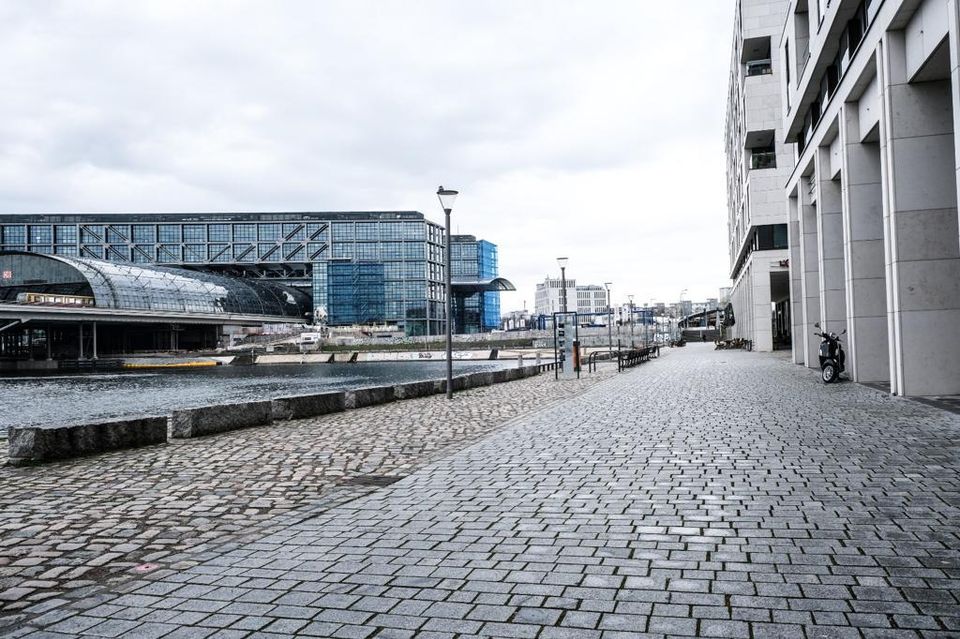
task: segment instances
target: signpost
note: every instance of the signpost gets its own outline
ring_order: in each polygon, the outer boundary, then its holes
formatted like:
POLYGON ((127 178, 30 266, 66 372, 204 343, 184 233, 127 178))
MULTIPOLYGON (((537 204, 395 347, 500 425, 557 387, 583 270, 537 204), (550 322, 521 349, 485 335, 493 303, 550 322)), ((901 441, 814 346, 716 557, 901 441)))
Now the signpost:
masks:
POLYGON ((578 323, 578 315, 574 312, 558 312, 553 314, 555 354, 555 378, 572 379, 578 379, 580 374, 578 323))

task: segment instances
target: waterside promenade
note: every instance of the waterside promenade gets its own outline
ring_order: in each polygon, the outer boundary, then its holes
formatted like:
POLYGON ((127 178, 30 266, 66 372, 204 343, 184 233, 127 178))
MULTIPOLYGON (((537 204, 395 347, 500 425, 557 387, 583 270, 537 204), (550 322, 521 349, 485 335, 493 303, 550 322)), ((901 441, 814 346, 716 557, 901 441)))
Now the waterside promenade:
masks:
MULTIPOLYGON (((163 566, 143 576, 35 606, 9 636, 240 637, 559 637, 898 638, 960 637, 960 416, 848 382, 825 387, 814 372, 793 365, 779 355, 714 350, 694 343, 651 363, 580 390, 542 377, 477 392, 525 389, 567 397, 517 419, 504 428, 470 429, 476 443, 457 452, 440 452, 427 465, 396 463, 389 474, 407 477, 354 499, 291 500, 287 514, 264 516, 244 540, 210 544, 157 559, 163 566)), ((308 484, 296 460, 256 482, 260 453, 252 430, 226 455, 264 501, 275 484, 308 484)), ((184 513, 202 506, 192 489, 227 500, 237 478, 206 471, 203 454, 169 482, 182 484, 184 513)), ((22 510, 50 509, 79 491, 63 480, 55 497, 5 468, 5 482, 18 491, 22 510)), ((422 400, 425 425, 484 414, 485 408, 466 401, 446 409, 441 399, 422 400)), ((293 439, 277 443, 279 456, 322 455, 293 439)), ((103 489, 110 490, 112 467, 134 453, 100 457, 103 489)), ((152 474, 149 463, 118 487, 136 494, 152 474)), ((382 453, 372 453, 350 471, 373 474, 382 453)), ((394 447, 410 440, 407 424, 395 424, 394 447)), ((158 525, 127 514, 135 532, 158 525)), ((61 468, 87 464, 86 482, 98 472, 98 464, 85 460, 61 468)), ((215 517, 199 511, 193 524, 200 530, 215 517)), ((213 438, 207 455, 216 460, 221 439, 213 438)), ((69 504, 79 517, 90 506, 69 504)), ((113 523, 98 538, 123 529, 113 523)))
POLYGON ((23 612, 41 610, 63 603, 63 596, 83 597, 103 585, 127 578, 136 565, 151 564, 164 569, 181 570, 278 518, 318 499, 350 499, 404 476, 436 458, 463 449, 518 416, 573 396, 617 373, 612 365, 578 381, 557 384, 552 372, 524 380, 458 392, 452 402, 439 395, 187 440, 170 440, 169 444, 23 468, 5 467, 6 443, 0 449, 0 630, 26 618, 23 612))

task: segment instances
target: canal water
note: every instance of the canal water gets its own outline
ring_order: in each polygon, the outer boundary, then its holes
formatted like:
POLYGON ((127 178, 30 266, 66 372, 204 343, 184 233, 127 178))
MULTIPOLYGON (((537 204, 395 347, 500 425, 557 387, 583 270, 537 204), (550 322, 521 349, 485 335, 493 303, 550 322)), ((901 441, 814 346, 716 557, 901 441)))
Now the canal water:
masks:
MULTIPOLYGON (((444 362, 383 362, 378 363, 326 364, 286 364, 243 366, 219 366, 213 368, 96 374, 17 377, 0 378, 0 437, 12 425, 44 425, 87 422, 138 415, 162 415, 176 409, 223 403, 267 399, 284 396, 444 378, 445 374, 444 362)), ((516 364, 511 362, 484 361, 480 362, 454 362, 454 375, 497 369, 516 364)))

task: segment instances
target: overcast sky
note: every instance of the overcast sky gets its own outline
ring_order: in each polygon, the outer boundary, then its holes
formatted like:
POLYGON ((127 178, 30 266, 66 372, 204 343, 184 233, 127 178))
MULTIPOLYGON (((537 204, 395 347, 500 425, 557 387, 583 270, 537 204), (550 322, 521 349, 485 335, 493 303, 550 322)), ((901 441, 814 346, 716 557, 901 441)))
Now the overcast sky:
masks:
POLYGON ((723 122, 734 0, 460 0, 292 1, 0 0, 0 212, 117 212, 418 210, 443 223, 435 192, 439 184, 462 191, 453 214, 455 232, 474 234, 499 245, 501 273, 519 288, 503 298, 503 311, 533 306, 535 283, 559 274, 555 257, 569 256, 568 275, 581 283, 613 282, 613 302, 663 300, 712 298, 727 281, 723 122))

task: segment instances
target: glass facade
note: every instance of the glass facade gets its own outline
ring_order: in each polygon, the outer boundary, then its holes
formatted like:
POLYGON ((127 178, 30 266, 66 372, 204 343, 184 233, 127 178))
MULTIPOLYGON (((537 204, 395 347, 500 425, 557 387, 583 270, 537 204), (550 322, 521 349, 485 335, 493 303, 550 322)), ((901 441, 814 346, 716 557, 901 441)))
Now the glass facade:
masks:
MULTIPOLYGON (((474 236, 466 235, 453 236, 451 248, 452 275, 453 281, 480 281, 493 279, 499 276, 497 246, 485 240, 477 240, 474 236)), ((494 291, 475 291, 454 294, 455 333, 462 334, 485 332, 499 328, 500 319, 500 294, 494 291)))
POLYGON ((0 286, 0 298, 11 302, 21 292, 43 293, 56 292, 69 292, 93 297, 97 308, 149 311, 164 311, 211 314, 234 314, 264 316, 299 321, 310 312, 310 299, 302 291, 276 283, 220 276, 208 273, 161 267, 124 264, 86 258, 35 255, 26 253, 0 254, 0 269, 7 275, 0 286))
POLYGON ((408 212, 330 213, 63 215, 0 215, 0 250, 21 251, 110 262, 114 265, 184 267, 199 274, 232 276, 259 281, 269 281, 296 288, 313 298, 315 310, 324 309, 332 326, 363 323, 396 325, 411 335, 444 333, 444 228, 424 219, 422 213, 408 212))

